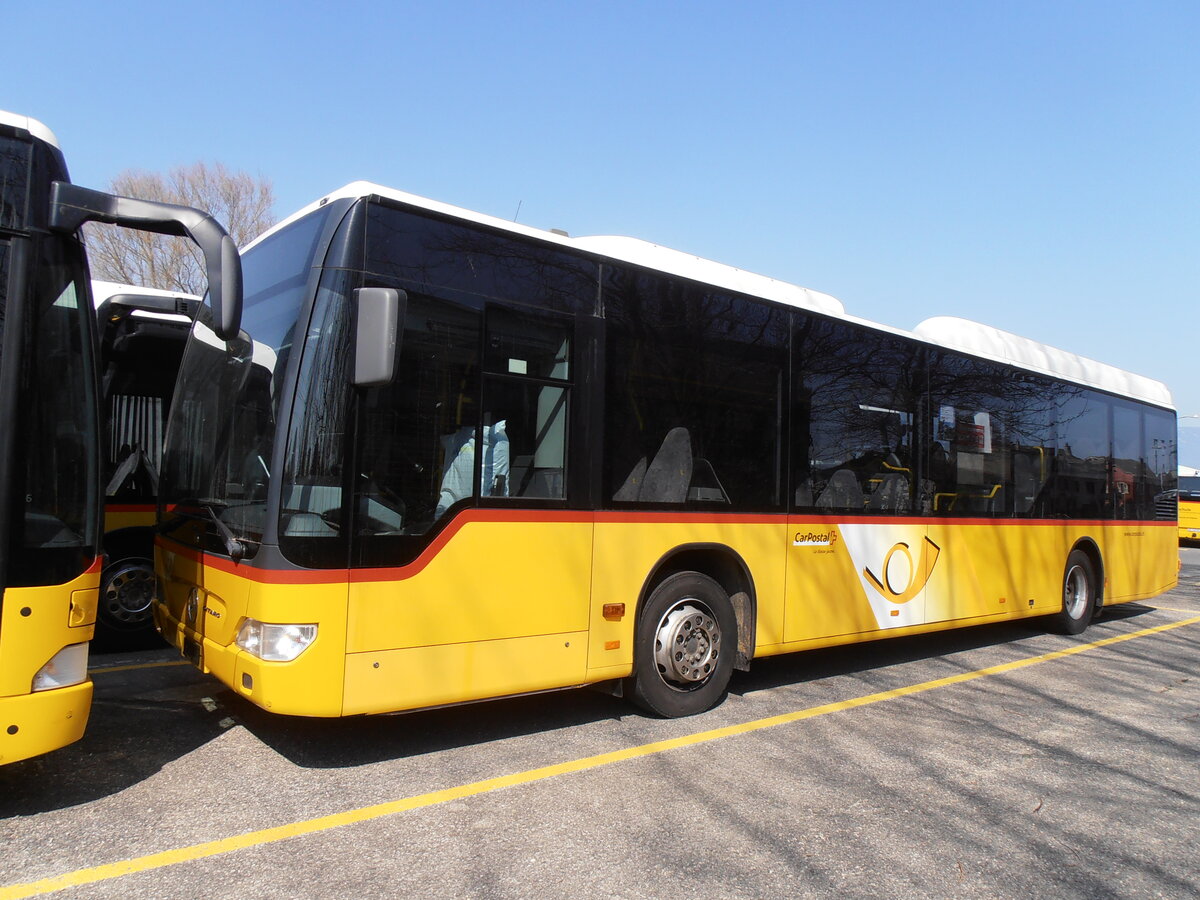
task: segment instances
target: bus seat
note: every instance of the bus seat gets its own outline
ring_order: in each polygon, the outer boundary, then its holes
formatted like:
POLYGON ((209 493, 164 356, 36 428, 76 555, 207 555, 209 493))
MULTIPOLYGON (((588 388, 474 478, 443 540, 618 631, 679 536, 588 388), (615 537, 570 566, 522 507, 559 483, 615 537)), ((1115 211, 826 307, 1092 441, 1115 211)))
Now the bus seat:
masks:
POLYGON ((893 473, 885 476, 880 484, 868 499, 867 508, 874 510, 897 511, 905 511, 910 509, 911 501, 908 478, 898 473, 893 473))
POLYGON ((648 465, 647 458, 642 456, 619 489, 615 492, 612 499, 619 502, 632 502, 638 499, 641 487, 644 481, 648 465))
POLYGON ((329 525, 317 514, 309 512, 290 514, 283 534, 290 537, 329 537, 337 535, 337 531, 329 525))
POLYGON ((643 502, 676 503, 682 504, 686 501, 693 470, 693 462, 690 435, 686 428, 676 426, 668 432, 654 459, 647 468, 638 499, 643 502))
POLYGON ((519 482, 515 470, 512 482, 512 496, 547 499, 559 499, 565 496, 564 470, 560 467, 535 467, 531 466, 521 470, 519 482))
POLYGON ((911 474, 911 469, 904 466, 899 456, 894 452, 889 452, 882 462, 883 467, 888 471, 907 474, 911 474))
POLYGON ((817 508, 855 509, 860 511, 864 505, 864 497, 862 489, 855 474, 850 469, 839 469, 833 473, 817 500, 817 508))

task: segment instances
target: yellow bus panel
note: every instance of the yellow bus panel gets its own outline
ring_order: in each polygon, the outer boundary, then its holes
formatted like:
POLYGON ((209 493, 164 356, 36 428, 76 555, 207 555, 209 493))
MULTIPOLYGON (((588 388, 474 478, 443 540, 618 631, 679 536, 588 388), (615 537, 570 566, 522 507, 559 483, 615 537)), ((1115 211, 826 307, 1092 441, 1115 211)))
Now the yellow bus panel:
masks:
POLYGON ((582 632, 546 635, 436 646, 347 654, 346 662, 344 715, 371 713, 382 709, 403 710, 458 703, 478 699, 534 692, 584 683, 588 633, 582 632))
POLYGON ((1179 500, 1178 505, 1178 538, 1185 540, 1200 540, 1200 501, 1179 500))
POLYGON ((11 588, 5 591, 0 632, 5 636, 0 651, 0 765, 48 752, 80 739, 87 724, 93 687, 90 680, 64 687, 33 692, 34 676, 64 648, 85 644, 93 637, 97 606, 100 565, 98 560, 88 571, 64 585, 11 588))
POLYGON ((104 511, 104 533, 108 533, 125 528, 152 528, 156 522, 156 508, 151 505, 113 504, 106 504, 104 511))
POLYGON ((502 522, 472 521, 463 524, 425 565, 423 558, 405 569, 355 570, 351 576, 346 652, 354 653, 586 631, 588 624, 589 582, 592 566, 592 522, 530 521, 516 515, 502 522))
POLYGON ((161 629, 176 646, 251 701, 275 712, 321 716, 397 711, 623 678, 632 672, 637 606, 650 576, 672 554, 723 548, 751 577, 757 606, 753 654, 763 655, 1057 612, 1061 608, 1063 571, 1069 552, 1080 540, 1094 546, 1102 562, 1106 605, 1154 596, 1174 585, 1176 550, 1173 524, 872 518, 848 522, 821 517, 689 514, 545 513, 464 514, 413 564, 392 569, 264 571, 220 559, 201 565, 199 554, 160 541, 158 565, 166 577, 166 600, 155 609, 161 629), (318 625, 317 640, 292 662, 267 662, 237 648, 237 633, 247 616, 263 622, 318 625))
POLYGON ((0 765, 16 762, 66 746, 82 738, 88 721, 94 683, 89 680, 73 686, 10 697, 0 697, 0 765))

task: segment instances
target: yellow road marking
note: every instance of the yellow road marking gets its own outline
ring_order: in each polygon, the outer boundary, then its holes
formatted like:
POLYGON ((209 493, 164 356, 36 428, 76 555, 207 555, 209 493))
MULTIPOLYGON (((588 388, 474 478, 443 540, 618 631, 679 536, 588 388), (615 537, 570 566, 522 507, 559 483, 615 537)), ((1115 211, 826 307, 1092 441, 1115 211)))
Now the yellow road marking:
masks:
POLYGON ((184 660, 170 660, 154 662, 88 669, 90 674, 102 674, 133 670, 191 665, 190 661, 184 660))
POLYGON ((88 868, 31 882, 0 888, 0 900, 17 900, 179 864, 449 802, 516 786, 727 738, 1005 673, 1096 649, 1198 623, 1200 616, 1195 617, 952 676, 680 737, 618 750, 347 811, 88 868))

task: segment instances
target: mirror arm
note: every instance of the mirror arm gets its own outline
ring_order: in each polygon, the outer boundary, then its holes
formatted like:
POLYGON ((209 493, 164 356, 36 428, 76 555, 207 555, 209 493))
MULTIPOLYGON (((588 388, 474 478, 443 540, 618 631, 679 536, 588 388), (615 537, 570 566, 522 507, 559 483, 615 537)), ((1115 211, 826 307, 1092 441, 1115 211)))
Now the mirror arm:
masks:
POLYGON ((230 340, 236 337, 240 328, 242 297, 241 263, 236 245, 225 230, 211 215, 191 207, 117 196, 59 181, 52 183, 50 221, 50 230, 74 234, 85 222, 94 221, 149 232, 190 238, 199 246, 204 256, 208 280, 216 321, 216 332, 221 339, 230 340))

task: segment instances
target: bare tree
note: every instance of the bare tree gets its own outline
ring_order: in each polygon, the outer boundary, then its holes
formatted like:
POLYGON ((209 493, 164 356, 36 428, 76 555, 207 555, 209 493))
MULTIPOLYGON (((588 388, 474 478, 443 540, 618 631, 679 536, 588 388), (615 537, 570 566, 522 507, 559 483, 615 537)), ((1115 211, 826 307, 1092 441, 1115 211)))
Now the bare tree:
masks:
MULTIPOLYGON (((273 223, 273 189, 269 180, 242 172, 233 172, 221 163, 198 162, 187 166, 178 166, 164 174, 129 169, 116 176, 109 185, 110 192, 125 196, 191 206, 206 211, 224 226, 238 246, 242 247, 273 223)), ((198 295, 206 291, 207 281, 202 257, 197 247, 187 239, 124 229, 106 225, 87 224, 85 234, 93 278, 198 295)))

